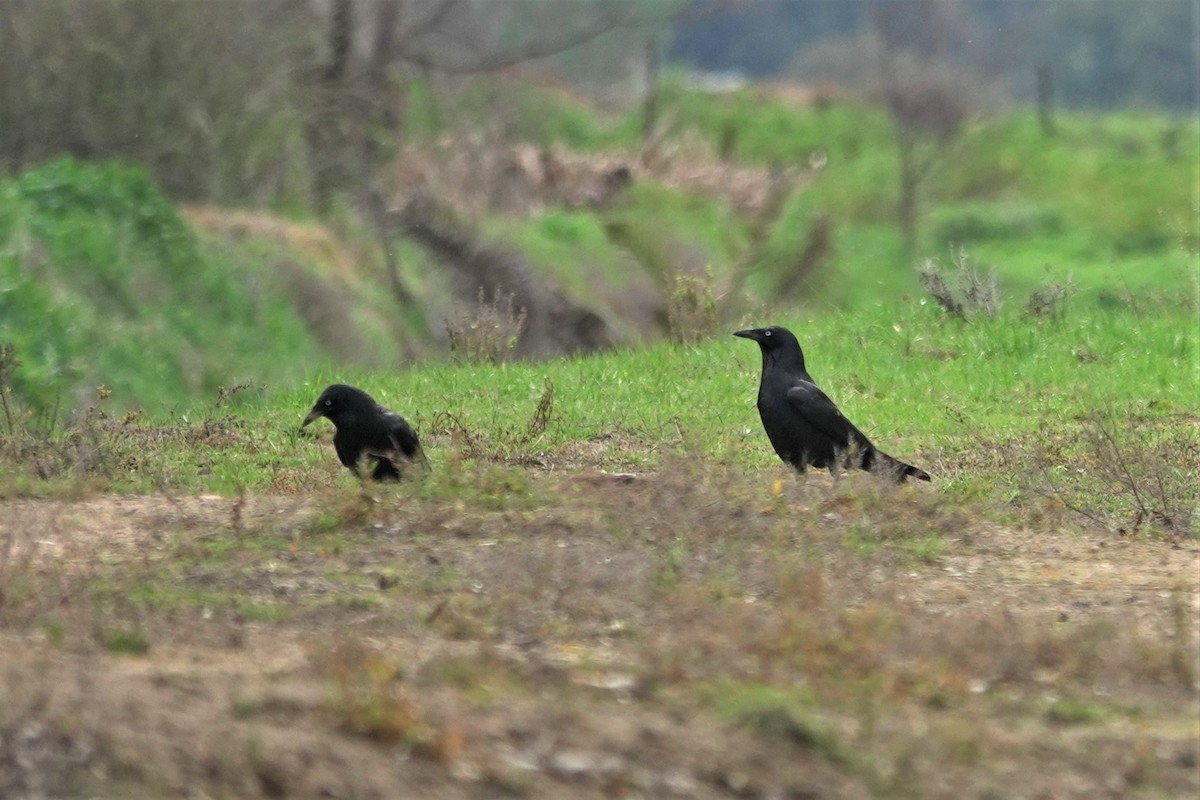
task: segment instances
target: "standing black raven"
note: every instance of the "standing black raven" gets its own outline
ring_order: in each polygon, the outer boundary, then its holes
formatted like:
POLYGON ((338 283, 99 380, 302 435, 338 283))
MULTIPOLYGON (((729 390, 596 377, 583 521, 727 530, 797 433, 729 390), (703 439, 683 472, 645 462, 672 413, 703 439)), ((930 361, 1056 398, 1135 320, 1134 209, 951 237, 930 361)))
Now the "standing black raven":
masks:
POLYGON ((398 414, 381 406, 365 391, 343 384, 334 384, 325 389, 303 421, 302 428, 322 416, 329 419, 335 427, 334 446, 340 462, 359 476, 359 462, 365 456, 374 460, 375 465, 371 475, 375 480, 400 480, 402 467, 413 461, 427 462, 417 435, 405 419, 398 414))
POLYGON ((921 469, 902 462, 880 451, 843 415, 832 401, 815 383, 806 370, 802 351, 795 336, 784 327, 738 330, 734 335, 756 341, 760 346, 763 362, 757 405, 767 435, 779 457, 799 471, 804 473, 808 465, 830 469, 854 467, 889 476, 902 483, 909 475, 925 481, 931 481, 930 475, 921 469))

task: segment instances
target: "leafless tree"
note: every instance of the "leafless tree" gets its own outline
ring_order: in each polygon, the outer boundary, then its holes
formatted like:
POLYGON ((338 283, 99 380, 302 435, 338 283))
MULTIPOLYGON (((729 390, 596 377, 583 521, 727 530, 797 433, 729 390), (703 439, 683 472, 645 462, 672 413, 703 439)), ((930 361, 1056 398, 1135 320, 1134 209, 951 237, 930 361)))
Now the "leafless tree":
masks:
POLYGON ((561 52, 611 31, 636 27, 652 19, 645 0, 603 0, 571 6, 572 14, 546 13, 548 6, 527 0, 330 0, 326 6, 328 42, 325 68, 317 71, 314 92, 320 99, 308 121, 308 139, 313 166, 315 199, 319 207, 327 206, 334 190, 350 190, 362 199, 379 234, 393 289, 401 303, 411 303, 411 294, 404 286, 389 241, 394 232, 387 229, 386 205, 377 174, 390 148, 403 138, 409 85, 414 76, 431 77, 489 72, 561 52))
POLYGON ((966 36, 959 8, 953 0, 904 0, 892 3, 885 0, 873 6, 873 16, 880 44, 879 62, 883 95, 895 135, 899 158, 899 195, 897 207, 898 223, 909 253, 915 249, 918 233, 920 191, 928 175, 959 134, 970 109, 969 89, 958 72, 942 58, 952 46, 966 36))
POLYGON ((292 0, 263 0, 256 2, 165 3, 154 0, 92 0, 88 2, 0 0, 0 171, 15 173, 62 153, 91 159, 116 158, 149 166, 161 184, 176 197, 194 200, 226 198, 259 203, 299 193, 287 161, 296 151, 299 116, 292 94, 293 63, 303 58, 307 7, 292 0))
POLYGON ((601 0, 564 6, 521 0, 217 0, 167 3, 159 0, 0 0, 0 170, 12 173, 62 152, 89 158, 114 157, 146 164, 174 197, 231 202, 296 201, 296 194, 310 192, 322 206, 338 191, 360 196, 368 177, 404 129, 407 86, 413 76, 478 74, 549 55, 609 32, 637 25, 659 12, 653 0, 601 0))

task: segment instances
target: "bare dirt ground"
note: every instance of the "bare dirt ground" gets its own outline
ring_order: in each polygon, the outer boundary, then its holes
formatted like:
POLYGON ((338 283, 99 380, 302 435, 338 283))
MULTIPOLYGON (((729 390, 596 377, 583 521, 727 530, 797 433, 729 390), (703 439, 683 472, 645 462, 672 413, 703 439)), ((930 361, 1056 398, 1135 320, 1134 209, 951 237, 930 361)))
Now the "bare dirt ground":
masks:
POLYGON ((330 490, 318 497, 114 497, 0 502, 0 718, 0 797, 679 798, 1001 797, 1006 798, 1195 797, 1200 790, 1200 705, 1196 705, 1200 551, 1196 542, 1004 527, 946 508, 930 493, 806 485, 759 492, 740 482, 586 474, 521 480, 506 474, 473 489, 488 502, 330 490))

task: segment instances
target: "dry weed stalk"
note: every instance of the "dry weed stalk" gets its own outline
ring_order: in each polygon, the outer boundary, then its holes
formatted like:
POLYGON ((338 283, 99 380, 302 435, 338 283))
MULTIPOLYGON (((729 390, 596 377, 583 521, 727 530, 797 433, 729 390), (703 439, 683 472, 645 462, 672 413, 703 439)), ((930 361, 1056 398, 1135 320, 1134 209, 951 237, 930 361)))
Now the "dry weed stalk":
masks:
POLYGON ((951 258, 956 270, 949 275, 941 270, 933 259, 926 259, 918 269, 921 282, 928 293, 948 314, 967 320, 979 314, 991 319, 998 314, 1002 305, 996 275, 992 270, 979 271, 972 265, 964 248, 951 248, 951 258))
POLYGON ((548 427, 553 412, 554 402, 554 383, 547 377, 544 381, 543 392, 535 409, 523 438, 523 443, 529 443, 545 432, 548 427))
POLYGON ((14 434, 15 426, 12 408, 9 401, 10 383, 13 372, 21 366, 21 361, 15 356, 15 347, 10 343, 0 341, 0 406, 2 406, 9 436, 14 434))
POLYGON ((672 290, 667 300, 668 330, 673 341, 686 344, 694 343, 712 336, 717 329, 718 319, 717 301, 712 278, 687 275, 675 275, 672 290))
POLYGON ((499 430, 494 438, 484 436, 453 413, 446 411, 439 412, 432 417, 430 428, 433 432, 448 434, 454 442, 462 448, 462 454, 471 459, 507 463, 539 463, 539 456, 527 450, 548 428, 554 412, 554 383, 546 377, 541 397, 525 427, 506 427, 499 430))
POLYGON ((1032 316, 1059 320, 1065 316, 1067 303, 1077 290, 1070 278, 1065 283, 1054 282, 1036 289, 1030 294, 1026 307, 1027 312, 1032 316))
POLYGON ((490 303, 486 299, 482 285, 478 290, 476 307, 473 314, 460 313, 445 321, 451 352, 456 358, 465 363, 482 363, 497 364, 504 360, 516 347, 526 324, 527 312, 525 307, 515 308, 515 294, 496 288, 490 303))
POLYGON ((1120 423, 1115 409, 1108 408, 1085 419, 1082 437, 1086 462, 1067 469, 1059 464, 1055 454, 1044 450, 1039 453, 1037 475, 1041 483, 1033 487, 1034 493, 1056 500, 1065 508, 1105 528, 1114 528, 1121 534, 1140 532, 1147 525, 1169 534, 1188 537, 1195 535, 1195 519, 1200 506, 1200 490, 1195 481, 1195 465, 1200 462, 1200 440, 1181 429, 1165 431, 1158 427, 1140 426, 1132 418, 1120 423))

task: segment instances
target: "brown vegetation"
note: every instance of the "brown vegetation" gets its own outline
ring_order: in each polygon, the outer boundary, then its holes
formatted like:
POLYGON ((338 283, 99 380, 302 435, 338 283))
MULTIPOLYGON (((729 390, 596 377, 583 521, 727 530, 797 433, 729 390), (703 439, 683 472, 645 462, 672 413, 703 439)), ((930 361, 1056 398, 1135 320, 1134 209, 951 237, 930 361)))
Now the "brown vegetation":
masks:
POLYGON ((949 506, 936 493, 889 489, 868 480, 798 482, 678 463, 656 475, 573 474, 564 478, 498 467, 467 468, 372 496, 331 488, 315 496, 4 500, 0 537, 23 548, 7 573, 0 686, 0 787, 6 796, 172 794, 184 791, 238 797, 722 796, 978 796, 1015 786, 1057 797, 1181 796, 1195 789, 1196 576, 1200 554, 1193 542, 1004 528, 949 506))

